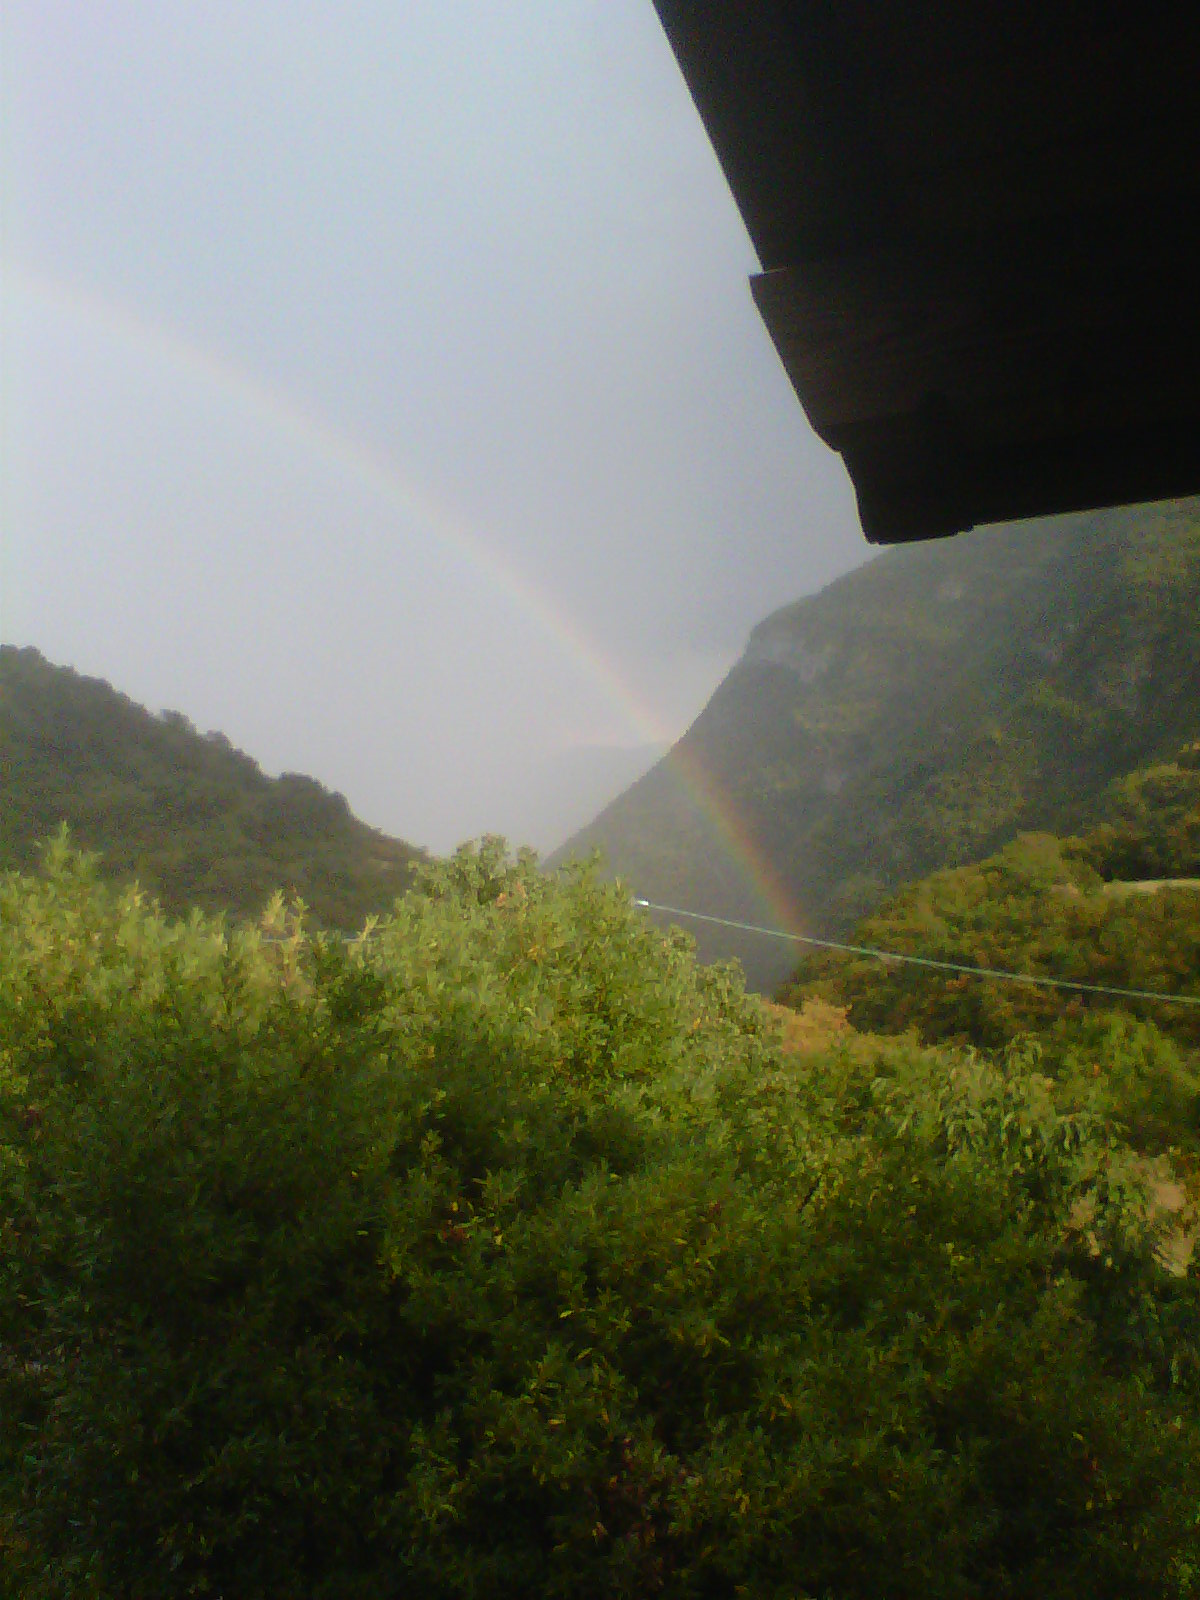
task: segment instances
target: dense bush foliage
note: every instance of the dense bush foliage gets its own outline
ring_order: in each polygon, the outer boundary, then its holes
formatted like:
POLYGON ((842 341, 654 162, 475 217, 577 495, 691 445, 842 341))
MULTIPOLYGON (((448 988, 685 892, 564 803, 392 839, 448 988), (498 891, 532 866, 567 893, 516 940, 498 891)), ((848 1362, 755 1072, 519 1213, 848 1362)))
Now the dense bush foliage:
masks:
POLYGON ((1114 786, 1105 799, 1105 820, 1089 839, 1089 858, 1106 879, 1129 880, 1200 879, 1200 744, 1190 743, 1177 753, 1175 758, 1136 772, 1114 786))
POLYGON ((682 938, 664 939, 586 871, 551 881, 491 844, 429 869, 393 916, 353 945, 310 936, 277 904, 259 932, 164 919, 152 906, 99 886, 86 862, 55 846, 40 877, 10 877, 0 891, 0 1552, 5 1592, 30 1597, 312 1597, 831 1597, 1180 1596, 1197 1592, 1197 1282, 1163 1273, 1134 1168, 1093 1117, 1058 1112, 1034 1063, 1015 1058, 1004 1068, 899 1042, 850 1040, 804 1060, 782 1055, 766 1013, 727 972, 697 968, 682 938))

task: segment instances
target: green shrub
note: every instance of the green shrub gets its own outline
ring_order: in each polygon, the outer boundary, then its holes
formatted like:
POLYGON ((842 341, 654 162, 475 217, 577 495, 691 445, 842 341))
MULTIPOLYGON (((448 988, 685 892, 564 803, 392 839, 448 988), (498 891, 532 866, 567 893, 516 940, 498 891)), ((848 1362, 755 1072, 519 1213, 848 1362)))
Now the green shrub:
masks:
POLYGON ((0 1552, 9 1593, 49 1597, 559 1597, 1185 1595, 1196 1508, 1195 1283, 1162 1274, 1101 1127, 1056 1113, 1040 1078, 894 1042, 835 1051, 804 1071, 781 1057, 764 1012, 726 971, 703 969, 586 871, 551 881, 492 842, 427 870, 395 915, 353 946, 311 937, 277 906, 261 933, 198 918, 181 925, 98 886, 87 864, 57 846, 40 878, 9 878, 0 891, 0 1552))

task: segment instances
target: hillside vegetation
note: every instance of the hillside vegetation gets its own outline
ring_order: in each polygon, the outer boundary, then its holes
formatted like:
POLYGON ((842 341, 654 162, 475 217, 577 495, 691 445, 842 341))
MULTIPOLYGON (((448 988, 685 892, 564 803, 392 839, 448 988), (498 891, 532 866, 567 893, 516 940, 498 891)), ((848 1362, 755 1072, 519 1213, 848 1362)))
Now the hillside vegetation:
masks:
POLYGON ((177 712, 154 716, 101 681, 50 665, 33 649, 0 648, 0 868, 29 867, 35 862, 39 845, 65 822, 77 844, 101 853, 103 871, 116 878, 135 877, 175 913, 194 907, 255 915, 277 888, 301 897, 321 924, 355 929, 369 912, 385 909, 409 883, 420 852, 354 819, 344 798, 295 773, 274 780, 218 733, 202 736, 177 712))
POLYGON ((788 1052, 765 1009, 585 871, 554 879, 492 845, 428 867, 393 915, 357 943, 165 917, 55 845, 38 877, 12 876, 0 885, 0 1589, 33 1600, 112 1596, 349 1600, 747 1595, 752 1600, 1183 1599, 1198 1593, 1195 1512, 1200 1486, 1200 1279, 1168 1271, 1142 1170, 1095 1105, 1061 1106, 1038 1065, 803 1028, 788 1052))
POLYGON ((1191 742, 1172 759, 1138 771, 1112 786, 1105 798, 1102 822, 1081 837, 1027 834, 976 864, 941 871, 907 888, 853 930, 852 943, 927 959, 1097 986, 1079 991, 993 979, 839 952, 813 952, 801 963, 787 996, 794 1005, 817 999, 843 1008, 854 1026, 890 1034, 910 1030, 928 1044, 970 1045, 993 1052, 1033 1040, 1047 1070, 1079 1089, 1080 1076, 1106 1079, 1089 1087, 1109 1093, 1109 1108, 1138 1145, 1162 1151, 1174 1144, 1200 1156, 1200 745, 1191 742), (1106 994, 1103 987, 1196 998, 1192 1005, 1106 994))
MULTIPOLYGON (((1188 502, 987 529, 930 545, 898 548, 761 623, 736 666, 676 750, 573 840, 564 855, 597 849, 640 896, 693 910, 759 922, 766 914, 724 826, 713 822, 713 805, 753 840, 795 908, 797 926, 811 932, 844 931, 901 885, 939 868, 972 862, 1026 830, 1070 831, 1088 823, 1106 786, 1200 733, 1200 507, 1188 502), (700 772, 705 804, 681 771, 700 772)), ((793 960, 786 946, 700 931, 705 953, 737 953, 758 985, 779 981, 793 960)))

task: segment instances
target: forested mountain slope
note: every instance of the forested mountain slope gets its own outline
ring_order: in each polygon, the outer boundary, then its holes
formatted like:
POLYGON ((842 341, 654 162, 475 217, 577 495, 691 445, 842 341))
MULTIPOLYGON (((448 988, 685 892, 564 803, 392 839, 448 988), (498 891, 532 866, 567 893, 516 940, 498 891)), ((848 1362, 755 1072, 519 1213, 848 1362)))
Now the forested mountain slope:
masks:
POLYGON ((372 911, 384 909, 407 887, 418 851, 357 821, 343 797, 298 774, 273 779, 220 735, 200 736, 180 714, 153 715, 101 681, 50 664, 34 649, 0 648, 0 869, 31 866, 39 843, 65 822, 79 846, 100 852, 108 876, 135 877, 175 912, 193 907, 253 914, 277 888, 300 895, 320 923, 353 929, 372 911))
MULTIPOLYGON (((752 634, 745 653, 676 750, 572 840, 563 855, 598 849, 640 896, 703 912, 761 920, 764 908, 730 834, 751 838, 808 931, 846 929, 902 883, 984 856, 1025 829, 1071 830, 1089 821, 1098 797, 1112 780, 1172 751, 1200 730, 1200 503, 1191 501, 991 528, 930 545, 896 548, 825 589, 770 616, 752 634)), ((758 939, 731 943, 700 930, 706 954, 737 953, 760 986, 777 981, 795 960, 788 946, 758 939)))
POLYGON ((996 853, 968 866, 942 870, 907 887, 855 928, 852 942, 863 947, 1097 987, 1081 991, 1007 982, 835 952, 812 952, 801 962, 790 996, 795 1001, 814 996, 848 1007, 854 1025, 890 1033, 915 1028, 926 1041, 1002 1049, 1022 1034, 1061 1037, 1098 1013, 1118 1010, 1149 1021, 1193 1053, 1200 1051, 1200 1005, 1163 1003, 1102 992, 1106 987, 1185 997, 1200 995, 1200 744, 1192 743, 1165 761, 1122 779, 1104 796, 1102 822, 1080 838, 1025 833, 996 853))

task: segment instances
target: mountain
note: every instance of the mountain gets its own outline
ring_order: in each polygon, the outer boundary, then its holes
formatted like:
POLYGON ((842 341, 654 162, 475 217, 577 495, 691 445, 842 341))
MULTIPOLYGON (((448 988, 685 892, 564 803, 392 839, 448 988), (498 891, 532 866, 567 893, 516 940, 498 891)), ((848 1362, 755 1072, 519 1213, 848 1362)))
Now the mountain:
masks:
MULTIPOLYGON (((819 932, 845 931, 905 881, 980 858, 1026 829, 1071 830, 1087 822, 1107 784, 1172 751, 1200 731, 1200 502, 1192 500, 979 530, 948 541, 893 549, 819 593, 780 609, 755 629, 744 654, 680 744, 567 845, 557 859, 596 850, 645 899, 711 915, 819 932)), ((752 983, 770 987, 795 964, 794 946, 700 926, 698 939, 706 956, 738 954, 752 983)))
POLYGON ((421 851, 366 826, 352 815, 345 798, 296 773, 271 778, 220 734, 201 735, 177 712, 155 716, 103 682, 50 664, 34 649, 0 648, 0 869, 28 868, 41 841, 66 822, 77 845, 100 852, 109 876, 135 877, 175 913, 194 907, 254 915, 277 888, 299 895, 321 925, 353 930, 370 912, 384 909, 406 888, 421 851))

